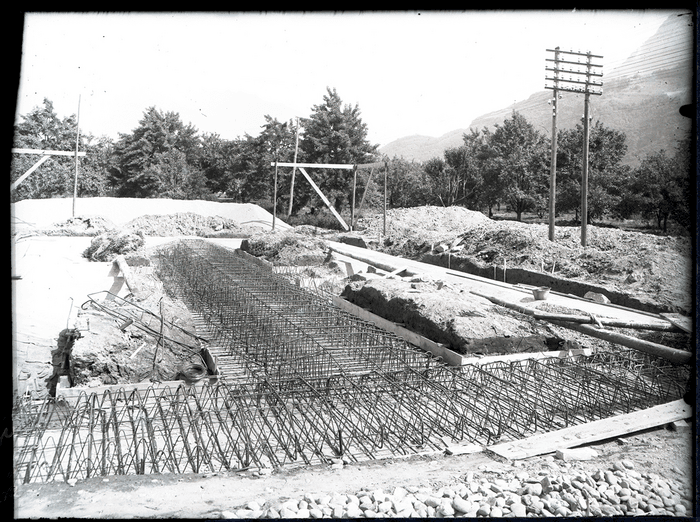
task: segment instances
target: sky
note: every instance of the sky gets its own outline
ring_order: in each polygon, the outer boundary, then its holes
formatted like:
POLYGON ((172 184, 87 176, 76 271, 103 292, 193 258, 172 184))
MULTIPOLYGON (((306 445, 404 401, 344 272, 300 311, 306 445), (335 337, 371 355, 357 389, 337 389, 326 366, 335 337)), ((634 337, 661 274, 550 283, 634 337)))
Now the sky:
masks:
POLYGON ((314 106, 322 105, 328 88, 335 89, 345 105, 358 106, 371 143, 383 146, 407 135, 440 136, 456 129, 465 128, 480 115, 509 106, 545 88, 545 59, 552 56, 546 49, 579 50, 603 56, 603 74, 617 66, 658 29, 664 20, 677 11, 657 10, 550 11, 448 11, 220 13, 25 13, 16 121, 49 98, 60 118, 79 113, 81 132, 118 139, 120 133, 133 132, 148 107, 177 112, 184 123, 194 125, 201 134, 210 133, 231 140, 247 135, 258 136, 266 114, 282 122, 311 116, 314 106))

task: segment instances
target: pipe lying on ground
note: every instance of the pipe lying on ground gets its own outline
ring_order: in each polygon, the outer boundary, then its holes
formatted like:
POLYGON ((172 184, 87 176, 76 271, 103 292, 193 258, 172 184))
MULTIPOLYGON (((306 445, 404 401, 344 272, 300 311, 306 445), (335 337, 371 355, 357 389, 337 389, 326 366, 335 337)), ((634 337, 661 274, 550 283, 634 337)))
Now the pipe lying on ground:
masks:
POLYGON ((548 320, 559 320, 572 323, 587 324, 593 324, 597 321, 604 326, 619 328, 675 332, 682 331, 671 323, 665 324, 635 322, 598 317, 594 318, 590 316, 580 316, 561 314, 554 314, 535 311, 531 314, 535 319, 548 320))
POLYGON ((544 312, 527 307, 474 291, 469 292, 473 294, 487 299, 494 303, 520 312, 541 320, 558 320, 568 322, 586 324, 598 324, 610 327, 660 331, 679 332, 682 330, 670 322, 664 323, 651 323, 628 321, 608 318, 596 317, 589 315, 579 315, 559 314, 544 312))
POLYGON ((692 353, 682 350, 672 348, 626 335, 610 331, 597 329, 591 326, 573 323, 568 323, 561 321, 550 320, 551 323, 595 337, 641 351, 645 353, 663 358, 675 364, 690 364, 692 357, 692 353))
MULTIPOLYGON (((537 318, 545 320, 553 324, 580 332, 588 335, 624 346, 635 349, 642 352, 661 357, 675 364, 688 364, 691 362, 692 354, 686 351, 672 348, 626 335, 606 330, 597 329, 589 325, 549 318, 545 318, 546 314, 539 313, 537 318)), ((472 294, 485 298, 494 303, 520 312, 535 317, 535 311, 529 308, 513 303, 507 302, 495 297, 471 291, 472 294)))

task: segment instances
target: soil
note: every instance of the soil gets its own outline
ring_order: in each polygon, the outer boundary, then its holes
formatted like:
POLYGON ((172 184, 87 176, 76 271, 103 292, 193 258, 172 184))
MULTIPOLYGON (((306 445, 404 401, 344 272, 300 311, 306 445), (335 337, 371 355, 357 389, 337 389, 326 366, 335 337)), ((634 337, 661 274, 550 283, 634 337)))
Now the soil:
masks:
MULTIPOLYGON (((426 252, 434 251, 441 245, 449 251, 456 264, 462 257, 482 266, 492 266, 524 269, 551 274, 571 280, 597 284, 630 295, 666 304, 689 315, 693 309, 692 274, 692 245, 689 237, 667 236, 620 230, 615 228, 587 226, 587 247, 581 246, 581 227, 555 227, 555 241, 549 241, 548 225, 492 220, 481 213, 458 207, 443 208, 426 206, 412 209, 396 209, 387 211, 387 234, 375 248, 390 254, 417 260, 426 252)), ((383 229, 383 216, 370 216, 358 220, 358 231, 369 238, 376 238, 383 229)))
MULTIPOLYGON (((442 453, 335 467, 328 465, 282 469, 266 475, 253 470, 224 474, 95 477, 74 484, 62 483, 16 485, 12 494, 16 517, 139 518, 219 518, 254 500, 266 505, 311 494, 355 493, 363 489, 393 490, 394 486, 436 488, 463 483, 468 472, 475 477, 507 477, 522 469, 531 473, 556 468, 575 470, 608 469, 613 461, 630 458, 640 468, 684 482, 693 482, 693 430, 664 426, 593 445, 599 456, 591 460, 565 463, 549 455, 509 463, 486 453, 448 456, 442 453)), ((558 228, 555 244, 537 226, 488 221, 483 215, 456 208, 427 207, 389 212, 389 233, 381 245, 382 250, 414 258, 424 248, 461 239, 467 255, 500 261, 502 257, 532 268, 555 261, 562 274, 619 285, 634 293, 644 291, 682 304, 690 299, 690 248, 688 240, 591 228, 589 249, 577 246, 577 229, 558 228)), ((13 282, 14 346, 19 362, 15 379, 39 389, 50 372, 50 351, 55 348, 57 335, 66 325, 66 316, 78 322, 90 317, 90 339, 77 340, 75 350, 80 351, 80 342, 98 343, 115 356, 103 360, 112 373, 119 374, 117 351, 130 356, 148 337, 122 331, 114 321, 92 310, 76 311, 88 293, 109 289, 111 262, 90 262, 82 256, 95 234, 75 232, 78 237, 52 238, 52 230, 71 228, 64 225, 40 225, 32 216, 45 216, 57 202, 47 199, 45 212, 40 202, 31 202, 32 212, 15 227, 13 274, 23 278, 13 282)), ((143 217, 149 213, 149 200, 132 200, 102 207, 116 209, 113 214, 91 215, 90 223, 100 223, 100 230, 107 230, 110 223, 125 223, 123 216, 143 217)), ((304 255, 320 256, 323 251, 306 230, 306 240, 289 240, 271 256, 279 263, 302 260, 304 255)), ((300 268, 299 276, 313 279, 338 278, 338 271, 327 265, 300 268)), ((174 216, 188 213, 187 202, 158 200, 160 211, 174 216)), ((380 218, 361 220, 368 243, 382 230, 380 218)), ((190 235, 162 226, 177 220, 159 218, 152 224, 160 236, 190 235)), ((139 280, 150 281, 149 267, 134 268, 139 280)), ((155 285, 148 304, 158 303, 160 292, 155 285)), ((198 234, 210 233, 197 217, 198 234)), ((84 380, 102 384, 99 372, 84 380)), ((69 224, 79 230, 85 219, 69 224)), ((141 219, 140 229, 148 228, 148 220, 141 219)), ((223 221, 213 220, 212 233, 223 221)), ((146 246, 154 244, 146 234, 146 246)))

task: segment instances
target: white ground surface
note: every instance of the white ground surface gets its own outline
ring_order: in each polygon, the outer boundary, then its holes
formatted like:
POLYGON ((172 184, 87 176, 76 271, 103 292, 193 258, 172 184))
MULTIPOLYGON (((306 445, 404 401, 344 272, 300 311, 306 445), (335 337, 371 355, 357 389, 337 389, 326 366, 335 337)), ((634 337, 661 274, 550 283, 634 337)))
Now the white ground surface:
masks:
MULTIPOLYGON (((116 225, 123 225, 138 217, 146 215, 163 215, 190 212, 207 217, 218 216, 232 220, 241 225, 259 226, 268 230, 272 227, 273 215, 260 207, 251 203, 244 204, 197 200, 146 199, 130 198, 117 198, 100 197, 96 198, 78 198, 75 203, 75 214, 73 214, 73 198, 25 200, 12 204, 13 222, 18 226, 34 227, 38 229, 76 217, 101 216, 110 220, 116 225)), ((290 227, 278 218, 275 221, 275 227, 283 229, 290 227)))

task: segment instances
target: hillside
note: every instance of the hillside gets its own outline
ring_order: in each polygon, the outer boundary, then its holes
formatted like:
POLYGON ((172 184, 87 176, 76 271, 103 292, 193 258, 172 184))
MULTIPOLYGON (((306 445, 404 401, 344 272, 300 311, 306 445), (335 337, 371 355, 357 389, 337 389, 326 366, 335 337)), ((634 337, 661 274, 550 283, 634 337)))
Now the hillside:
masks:
MULTIPOLYGON (((591 108, 593 120, 599 120, 607 127, 624 132, 627 136, 628 152, 624 162, 633 166, 648 153, 661 149, 674 150, 679 141, 690 136, 692 121, 679 113, 680 106, 693 102, 692 80, 693 76, 693 29, 688 24, 687 17, 674 16, 668 18, 655 33, 619 67, 604 73, 603 96, 591 96, 591 108)), ((438 138, 419 136, 400 138, 379 149, 389 157, 403 157, 409 160, 424 161, 433 157, 441 157, 445 148, 461 146, 462 135, 470 129, 493 128, 517 110, 539 129, 551 129, 551 109, 547 102, 552 97, 552 91, 544 90, 533 94, 529 98, 477 118, 467 128, 451 131, 438 138)), ((583 94, 564 93, 559 103, 558 124, 559 129, 572 128, 580 121, 583 110, 583 94)))
POLYGON ((390 158, 397 157, 403 157, 407 159, 422 162, 437 156, 441 156, 443 151, 451 147, 460 146, 462 143, 462 135, 469 130, 468 129, 457 129, 447 133, 439 137, 433 137, 420 135, 416 135, 400 138, 384 146, 379 149, 381 153, 386 155, 390 158))

